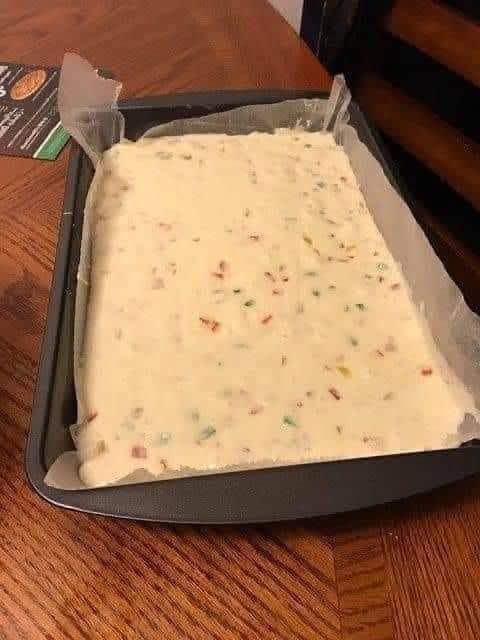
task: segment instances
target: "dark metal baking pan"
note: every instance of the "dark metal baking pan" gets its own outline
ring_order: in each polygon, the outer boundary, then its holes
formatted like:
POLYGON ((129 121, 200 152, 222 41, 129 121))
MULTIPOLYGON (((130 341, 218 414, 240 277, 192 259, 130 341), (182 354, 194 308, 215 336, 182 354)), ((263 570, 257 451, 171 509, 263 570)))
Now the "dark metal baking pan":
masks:
MULTIPOLYGON (((73 448, 68 427, 76 418, 76 404, 73 381, 72 360, 73 313, 85 197, 93 174, 91 163, 79 147, 73 142, 66 183, 64 211, 60 228, 47 320, 26 454, 26 469, 30 482, 39 494, 56 505, 91 513, 163 522, 206 523, 240 523, 285 520, 345 512, 391 501, 422 492, 459 480, 480 471, 480 447, 471 446, 448 450, 299 465, 241 472, 219 473, 197 477, 80 491, 68 491, 51 488, 42 481, 49 466, 58 455, 73 448)), ((148 127, 179 118, 194 117, 249 104, 273 103, 287 99, 325 97, 324 93, 309 91, 241 91, 187 94, 127 101, 119 105, 126 119, 126 136, 132 139, 138 138, 148 127)), ((357 106, 352 104, 349 115, 361 138, 382 165, 388 177, 398 189, 394 168, 381 149, 376 136, 357 106)))

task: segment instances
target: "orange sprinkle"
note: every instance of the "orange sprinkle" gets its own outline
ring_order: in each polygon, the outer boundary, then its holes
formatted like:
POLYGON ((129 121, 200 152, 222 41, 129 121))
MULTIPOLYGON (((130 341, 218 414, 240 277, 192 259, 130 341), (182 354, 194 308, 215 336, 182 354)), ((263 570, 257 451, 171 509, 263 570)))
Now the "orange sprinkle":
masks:
POLYGON ((383 352, 382 351, 377 349, 375 352, 379 357, 385 357, 383 352))
POLYGON ((250 415, 256 415, 262 412, 263 411, 263 407, 259 406, 255 406, 250 409, 249 412, 250 415))
POLYGON ((282 294, 281 290, 277 289, 273 289, 272 292, 273 295, 282 295, 282 294))
POLYGON ((216 272, 212 272, 212 275, 217 278, 222 279, 224 278, 224 274, 222 273, 216 272))
POLYGON ((255 234, 249 236, 249 239, 256 241, 258 241, 260 237, 259 235, 255 234))
POLYGON ((145 447, 141 445, 133 445, 131 451, 131 456, 134 458, 146 458, 147 456, 147 451, 145 447))
POLYGON ((400 283, 395 283, 390 286, 390 287, 392 290, 396 290, 400 288, 400 283))
POLYGON ((261 320, 262 324, 266 324, 269 323, 272 318, 272 315, 270 314, 266 316, 261 320))
POLYGON ((289 278, 287 276, 283 276, 285 277, 282 277, 282 281, 284 282, 288 282, 289 280, 289 278))
POLYGON ((332 387, 328 389, 329 393, 337 400, 341 400, 341 396, 339 392, 333 387, 332 387))
POLYGON ((432 368, 423 368, 421 371, 421 375, 424 376, 428 376, 432 375, 433 371, 432 368))
POLYGON ((200 322, 209 328, 212 332, 216 332, 220 327, 220 322, 210 319, 203 317, 199 317, 200 322))

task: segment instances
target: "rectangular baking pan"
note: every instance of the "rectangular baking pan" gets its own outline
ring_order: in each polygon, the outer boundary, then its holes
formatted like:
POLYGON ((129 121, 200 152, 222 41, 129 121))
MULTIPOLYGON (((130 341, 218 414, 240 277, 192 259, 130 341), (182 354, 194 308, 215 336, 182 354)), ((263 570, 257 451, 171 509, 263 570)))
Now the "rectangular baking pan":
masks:
MULTIPOLYGON (((45 485, 43 479, 49 466, 60 454, 73 448, 68 428, 77 418, 72 366, 74 304, 85 198, 93 173, 92 165, 78 145, 73 142, 66 182, 64 210, 60 227, 57 251, 29 437, 26 452, 26 471, 31 484, 40 495, 55 505, 91 513, 151 521, 185 523, 239 523, 287 520, 351 511, 411 496, 461 479, 480 471, 480 448, 476 440, 456 449, 307 464, 248 471, 222 473, 133 485, 76 491, 58 490, 45 485)), ((326 98, 327 94, 313 91, 239 91, 185 94, 127 101, 119 104, 126 120, 126 137, 136 139, 151 126, 180 118, 195 117, 250 104, 272 103, 297 98, 326 98)), ((356 128, 360 137, 381 164, 388 178, 401 193, 394 167, 383 151, 376 135, 356 105, 351 104, 350 121, 356 128)))

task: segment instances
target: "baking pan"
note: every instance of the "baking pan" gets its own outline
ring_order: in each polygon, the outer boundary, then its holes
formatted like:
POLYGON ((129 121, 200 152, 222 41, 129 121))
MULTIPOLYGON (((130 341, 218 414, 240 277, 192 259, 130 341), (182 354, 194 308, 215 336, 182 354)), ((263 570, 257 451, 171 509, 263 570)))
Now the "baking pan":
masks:
MULTIPOLYGON (((85 199, 93 173, 91 162, 77 144, 73 141, 67 177, 64 203, 46 325, 26 455, 27 475, 35 490, 47 500, 59 506, 97 514, 161 522, 192 523, 241 523, 285 520, 339 513, 388 502, 426 491, 461 479, 480 471, 480 448, 477 440, 455 449, 384 456, 207 475, 132 485, 75 491, 60 490, 47 486, 43 480, 49 465, 63 452, 73 449, 68 426, 76 421, 76 404, 73 379, 73 327, 76 280, 85 199)), ((312 91, 241 91, 185 94, 127 101, 118 105, 125 116, 127 138, 136 139, 152 126, 180 118, 195 117, 250 104, 273 103, 288 99, 309 98, 327 98, 328 94, 312 91)), ((382 149, 376 135, 356 105, 350 106, 350 119, 360 137, 381 164, 393 185, 402 193, 394 167, 382 149)))

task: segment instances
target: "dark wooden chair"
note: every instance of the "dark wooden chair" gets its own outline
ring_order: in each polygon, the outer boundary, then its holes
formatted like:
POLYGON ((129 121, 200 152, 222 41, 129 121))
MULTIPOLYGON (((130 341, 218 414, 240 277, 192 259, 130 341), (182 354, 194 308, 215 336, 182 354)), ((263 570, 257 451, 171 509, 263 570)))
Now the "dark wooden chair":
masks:
POLYGON ((480 5, 477 0, 390 0, 374 18, 366 12, 371 0, 361 0, 358 7, 357 25, 345 40, 343 55, 339 55, 341 70, 346 73, 355 98, 381 131, 406 180, 407 186, 413 197, 413 211, 452 275, 464 292, 471 305, 480 310, 480 124, 480 24, 477 19, 480 5))

